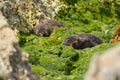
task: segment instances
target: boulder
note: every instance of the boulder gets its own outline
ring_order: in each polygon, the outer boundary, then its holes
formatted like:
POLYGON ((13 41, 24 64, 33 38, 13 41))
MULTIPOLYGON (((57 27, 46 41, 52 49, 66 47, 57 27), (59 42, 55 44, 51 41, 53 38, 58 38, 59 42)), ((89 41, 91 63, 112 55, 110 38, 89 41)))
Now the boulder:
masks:
POLYGON ((18 40, 15 33, 10 29, 6 19, 3 16, 1 12, 0 13, 0 78, 6 80, 40 80, 40 77, 33 72, 30 65, 28 61, 28 54, 22 51, 19 46, 18 44, 18 40))
POLYGON ((9 28, 10 27, 16 31, 17 32, 22 33, 26 33, 33 32, 35 26, 38 25, 39 21, 44 18, 52 18, 57 14, 59 10, 65 6, 63 3, 58 0, 10 0, 4 1, 6 0, 1 0, 0 3, 0 7, 3 14, 7 19, 9 24, 10 24, 9 28))
POLYGON ((85 75, 85 79, 83 80, 120 80, 120 45, 118 46, 117 46, 104 52, 102 55, 97 55, 93 56, 93 57, 90 63, 89 68, 86 74, 85 75))

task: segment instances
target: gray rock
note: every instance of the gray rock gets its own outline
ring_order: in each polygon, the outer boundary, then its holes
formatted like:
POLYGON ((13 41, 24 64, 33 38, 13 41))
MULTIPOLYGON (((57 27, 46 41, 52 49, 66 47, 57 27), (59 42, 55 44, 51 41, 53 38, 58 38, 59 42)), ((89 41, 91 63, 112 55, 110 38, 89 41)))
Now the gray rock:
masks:
POLYGON ((10 29, 8 23, 7 25, 7 21, 3 16, 1 12, 0 13, 0 77, 5 80, 40 80, 40 77, 33 72, 29 63, 28 62, 28 54, 22 51, 21 50, 18 45, 18 40, 15 33, 10 29))
POLYGON ((13 30, 14 29, 18 31, 16 32, 23 33, 33 32, 33 28, 34 29, 37 24, 38 26, 39 21, 44 18, 50 18, 50 19, 54 18, 54 16, 59 12, 57 11, 61 10, 59 9, 64 7, 64 3, 63 5, 59 0, 0 0, 0 7, 3 14, 7 19, 9 24, 10 24, 9 28, 10 26, 13 30))
POLYGON ((83 80, 120 80, 120 45, 118 46, 117 46, 108 50, 101 55, 97 55, 93 56, 93 57, 90 63, 89 68, 85 76, 85 79, 83 80))

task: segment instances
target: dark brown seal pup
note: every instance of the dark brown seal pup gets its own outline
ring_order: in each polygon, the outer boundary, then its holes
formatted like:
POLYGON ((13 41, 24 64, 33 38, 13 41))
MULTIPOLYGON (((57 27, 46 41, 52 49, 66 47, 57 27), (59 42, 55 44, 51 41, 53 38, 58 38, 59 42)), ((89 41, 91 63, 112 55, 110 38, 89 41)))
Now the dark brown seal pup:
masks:
POLYGON ((60 22, 50 19, 44 19, 42 20, 41 20, 39 25, 37 26, 35 30, 35 34, 38 35, 46 37, 50 36, 53 30, 58 27, 64 27, 64 24, 60 22))
POLYGON ((79 35, 69 36, 64 40, 63 44, 67 46, 71 46, 75 49, 79 49, 90 48, 102 43, 102 40, 99 38, 91 34, 81 34, 79 35))

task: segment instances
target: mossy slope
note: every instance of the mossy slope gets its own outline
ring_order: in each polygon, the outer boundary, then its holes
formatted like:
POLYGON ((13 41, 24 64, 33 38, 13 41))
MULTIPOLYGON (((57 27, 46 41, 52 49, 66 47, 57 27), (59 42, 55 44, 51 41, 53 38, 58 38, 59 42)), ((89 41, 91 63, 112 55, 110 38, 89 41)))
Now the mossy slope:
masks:
POLYGON ((33 69, 41 76, 43 80, 83 80, 84 73, 87 71, 88 65, 90 60, 92 56, 93 55, 97 53, 100 54, 107 49, 116 45, 117 44, 109 43, 110 38, 114 37, 114 35, 112 33, 113 30, 115 30, 119 23, 119 14, 118 16, 119 10, 119 2, 115 1, 108 1, 106 2, 103 0, 103 2, 99 2, 98 0, 88 0, 90 1, 85 0, 83 1, 79 0, 73 4, 66 4, 69 6, 66 8, 61 10, 57 16, 55 18, 56 20, 61 21, 69 27, 70 28, 59 28, 53 31, 53 32, 50 37, 45 37, 37 36, 33 34, 27 34, 18 35, 18 36, 20 40, 20 45, 23 50, 27 51, 30 55, 29 58, 30 56, 29 60, 32 65, 33 69), (66 36, 77 34, 81 34, 82 33, 90 33, 95 35, 99 37, 103 40, 103 44, 96 46, 92 48, 87 48, 83 50, 76 50, 74 49, 70 46, 64 46, 62 43, 66 36), (117 10, 117 14, 116 12, 117 10))

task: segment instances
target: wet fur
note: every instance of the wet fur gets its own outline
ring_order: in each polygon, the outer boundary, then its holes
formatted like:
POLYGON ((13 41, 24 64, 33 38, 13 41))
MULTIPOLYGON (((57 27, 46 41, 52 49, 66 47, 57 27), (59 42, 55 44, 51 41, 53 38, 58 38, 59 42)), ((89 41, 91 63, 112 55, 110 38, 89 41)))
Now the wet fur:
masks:
POLYGON ((91 34, 81 34, 79 35, 69 36, 64 40, 63 44, 67 46, 71 46, 75 49, 79 49, 90 48, 102 43, 102 40, 99 38, 91 34))
POLYGON ((36 27, 35 32, 36 35, 38 35, 46 37, 50 36, 54 29, 60 27, 64 27, 64 24, 60 22, 50 19, 44 19, 42 20, 41 20, 40 24, 36 27))

